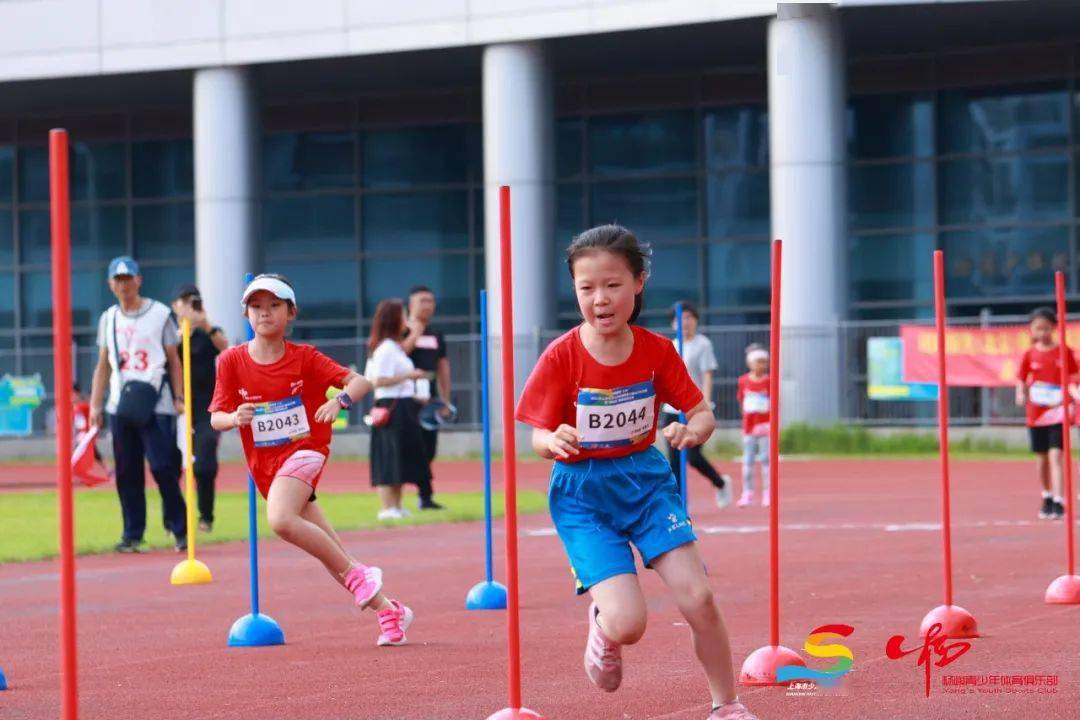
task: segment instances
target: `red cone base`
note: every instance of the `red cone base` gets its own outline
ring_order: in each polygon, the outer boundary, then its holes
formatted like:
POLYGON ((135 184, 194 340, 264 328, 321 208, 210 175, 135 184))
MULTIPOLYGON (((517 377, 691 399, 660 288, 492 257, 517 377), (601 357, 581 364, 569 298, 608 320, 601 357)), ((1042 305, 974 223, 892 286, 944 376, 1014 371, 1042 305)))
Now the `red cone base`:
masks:
POLYGON ((536 712, 525 708, 506 708, 489 716, 486 720, 545 720, 542 716, 536 712))
POLYGON ((1076 575, 1063 575, 1054 580, 1047 589, 1045 596, 1045 602, 1049 604, 1080 604, 1080 576, 1076 575))
POLYGON ((948 638, 956 639, 967 638, 979 638, 977 624, 972 614, 960 606, 952 605, 942 605, 935 608, 926 615, 922 621, 920 628, 920 637, 925 638, 933 625, 940 623, 942 627, 941 634, 948 638))
POLYGON ((741 684, 748 686, 768 686, 787 685, 787 682, 776 682, 777 668, 788 665, 796 665, 805 667, 805 662, 795 651, 783 646, 765 646, 756 650, 747 657, 742 667, 739 680, 741 684))

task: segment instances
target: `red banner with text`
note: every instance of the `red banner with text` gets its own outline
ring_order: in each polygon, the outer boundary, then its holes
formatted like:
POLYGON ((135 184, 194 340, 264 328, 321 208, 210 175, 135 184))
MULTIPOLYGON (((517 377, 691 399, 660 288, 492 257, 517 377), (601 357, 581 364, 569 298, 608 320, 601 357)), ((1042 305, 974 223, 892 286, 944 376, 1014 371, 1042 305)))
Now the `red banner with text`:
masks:
MULTIPOLYGON (((1030 331, 1025 324, 987 328, 971 327, 952 327, 946 329, 945 347, 946 353, 947 384, 951 386, 995 387, 1014 386, 1021 357, 1031 344, 1030 331)), ((903 381, 909 383, 936 383, 938 379, 937 358, 937 336, 935 327, 926 325, 905 325, 900 327, 903 344, 903 381)), ((1067 344, 1075 349, 1080 342, 1080 322, 1067 326, 1067 344)))

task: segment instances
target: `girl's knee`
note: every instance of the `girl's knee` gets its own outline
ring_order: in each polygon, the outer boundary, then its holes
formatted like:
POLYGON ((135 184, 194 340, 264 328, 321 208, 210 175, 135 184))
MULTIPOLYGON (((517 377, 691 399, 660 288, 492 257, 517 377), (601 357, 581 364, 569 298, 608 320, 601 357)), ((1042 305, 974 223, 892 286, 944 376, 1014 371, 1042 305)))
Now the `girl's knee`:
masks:
POLYGON ((268 509, 267 516, 268 525, 275 534, 283 539, 288 540, 292 537, 295 518, 293 514, 282 512, 277 512, 268 509))
POLYGON ((600 623, 605 635, 608 639, 620 644, 629 645, 638 642, 646 632, 647 618, 645 612, 618 610, 611 612, 604 612, 600 614, 600 623))
POLYGON ((689 619, 694 618, 706 619, 719 613, 713 592, 707 581, 698 583, 692 583, 683 588, 676 590, 677 602, 684 615, 689 619))

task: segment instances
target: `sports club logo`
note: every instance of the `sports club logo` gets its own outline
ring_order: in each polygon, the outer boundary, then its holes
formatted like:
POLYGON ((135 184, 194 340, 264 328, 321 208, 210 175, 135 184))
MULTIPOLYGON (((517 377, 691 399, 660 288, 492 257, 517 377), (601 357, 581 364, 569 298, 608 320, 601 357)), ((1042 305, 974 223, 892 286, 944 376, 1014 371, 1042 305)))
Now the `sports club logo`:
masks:
POLYGON ((841 677, 850 672, 853 666, 853 653, 847 646, 832 641, 849 637, 855 629, 851 626, 840 624, 831 624, 817 627, 808 635, 803 648, 808 655, 822 659, 836 658, 835 662, 830 666, 821 670, 797 665, 786 665, 777 669, 776 677, 778 682, 805 680, 813 681, 824 688, 833 687, 841 677))

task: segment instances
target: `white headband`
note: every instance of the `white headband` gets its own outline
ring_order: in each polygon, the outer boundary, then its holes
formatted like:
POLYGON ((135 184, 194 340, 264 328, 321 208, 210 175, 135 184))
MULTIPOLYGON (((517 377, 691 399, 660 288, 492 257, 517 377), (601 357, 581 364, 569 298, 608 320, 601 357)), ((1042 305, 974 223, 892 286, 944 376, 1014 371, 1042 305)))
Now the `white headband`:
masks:
POLYGON ((291 301, 295 306, 296 298, 293 289, 286 283, 276 278, 270 277, 257 277, 248 285, 243 294, 241 304, 245 309, 250 298, 255 292, 262 291, 267 291, 282 300, 291 301))
POLYGON ((768 352, 763 349, 756 349, 749 352, 746 357, 747 361, 768 360, 769 356, 768 352))

